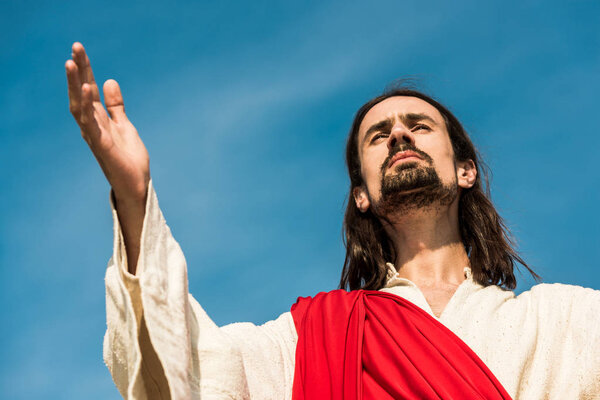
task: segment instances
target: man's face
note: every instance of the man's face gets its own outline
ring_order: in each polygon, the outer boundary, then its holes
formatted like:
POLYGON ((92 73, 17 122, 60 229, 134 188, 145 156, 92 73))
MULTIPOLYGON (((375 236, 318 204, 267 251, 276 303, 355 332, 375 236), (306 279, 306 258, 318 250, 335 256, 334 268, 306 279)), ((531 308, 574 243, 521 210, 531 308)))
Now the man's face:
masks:
POLYGON ((379 215, 385 215, 393 211, 402 211, 402 208, 421 207, 436 202, 440 204, 450 204, 457 196, 457 173, 453 150, 444 119, 437 109, 425 101, 415 97, 398 96, 389 98, 377 104, 367 112, 359 128, 357 145, 361 164, 361 172, 364 184, 354 194, 358 208, 365 212, 370 206, 374 207, 379 215), (363 203, 358 202, 361 192, 363 203))

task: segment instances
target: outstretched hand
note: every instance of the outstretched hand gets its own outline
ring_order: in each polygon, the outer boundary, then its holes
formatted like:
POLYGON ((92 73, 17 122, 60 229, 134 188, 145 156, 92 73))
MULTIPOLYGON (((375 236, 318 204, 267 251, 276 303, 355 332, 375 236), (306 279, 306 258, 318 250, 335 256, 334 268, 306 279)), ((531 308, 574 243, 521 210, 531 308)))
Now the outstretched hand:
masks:
POLYGON ((140 249, 140 241, 145 213, 146 196, 150 178, 148 153, 135 128, 128 119, 125 113, 123 99, 118 83, 113 80, 105 81, 103 88, 106 111, 100 100, 99 90, 94 78, 89 59, 82 44, 77 42, 72 45, 72 58, 65 63, 67 76, 70 111, 81 129, 81 133, 101 167, 113 190, 126 248, 128 271, 135 275, 140 249))
POLYGON ((104 99, 106 110, 101 103, 99 89, 95 81, 89 59, 82 44, 77 42, 72 45, 72 58, 65 63, 68 85, 69 103, 70 111, 81 129, 81 133, 101 167, 113 190, 117 200, 126 203, 144 203, 150 177, 149 170, 149 158, 148 153, 135 128, 125 115, 123 99, 118 83, 114 80, 107 80, 103 86, 104 99))

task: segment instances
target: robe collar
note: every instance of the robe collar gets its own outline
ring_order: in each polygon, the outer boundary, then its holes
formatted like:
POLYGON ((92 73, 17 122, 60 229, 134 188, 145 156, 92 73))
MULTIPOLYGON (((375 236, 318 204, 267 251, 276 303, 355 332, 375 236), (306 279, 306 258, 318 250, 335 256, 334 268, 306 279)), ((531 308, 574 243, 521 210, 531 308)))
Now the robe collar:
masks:
MULTIPOLYGON (((387 281, 383 288, 390 288, 396 286, 408 286, 417 287, 413 282, 405 278, 401 278, 398 273, 393 263, 388 262, 386 263, 387 269, 387 281)), ((472 272, 469 266, 463 269, 464 273, 465 280, 472 281, 472 272)))

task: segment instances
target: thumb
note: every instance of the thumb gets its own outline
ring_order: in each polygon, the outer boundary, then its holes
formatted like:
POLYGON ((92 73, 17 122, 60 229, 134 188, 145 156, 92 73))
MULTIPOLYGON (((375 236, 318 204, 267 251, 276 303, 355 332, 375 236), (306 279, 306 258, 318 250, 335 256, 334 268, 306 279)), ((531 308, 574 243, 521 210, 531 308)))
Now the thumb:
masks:
POLYGON ((124 109, 123 99, 119 85, 115 80, 109 79, 104 83, 103 87, 103 91, 104 95, 105 105, 110 116, 117 123, 128 120, 127 119, 124 109))

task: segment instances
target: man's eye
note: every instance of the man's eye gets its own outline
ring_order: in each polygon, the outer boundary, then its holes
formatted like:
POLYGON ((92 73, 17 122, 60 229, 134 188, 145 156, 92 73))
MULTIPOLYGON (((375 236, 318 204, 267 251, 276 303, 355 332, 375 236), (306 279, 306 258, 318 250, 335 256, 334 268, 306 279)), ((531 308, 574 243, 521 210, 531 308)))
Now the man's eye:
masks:
POLYGON ((430 130, 430 127, 424 124, 418 124, 413 127, 413 131, 424 130, 430 130))
POLYGON ((387 134, 381 133, 376 133, 378 134, 374 134, 371 140, 371 142, 374 142, 381 138, 383 138, 387 136, 387 134))

